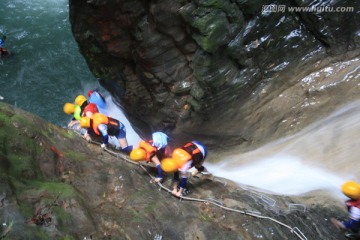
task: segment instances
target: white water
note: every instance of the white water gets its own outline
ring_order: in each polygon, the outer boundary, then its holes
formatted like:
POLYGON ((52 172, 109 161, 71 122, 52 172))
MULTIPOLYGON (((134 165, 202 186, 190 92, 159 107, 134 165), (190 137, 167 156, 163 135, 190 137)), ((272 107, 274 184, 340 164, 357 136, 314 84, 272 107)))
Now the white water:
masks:
POLYGON ((342 197, 340 190, 341 184, 348 180, 360 181, 360 102, 355 102, 343 107, 326 118, 313 124, 295 135, 288 138, 277 141, 251 152, 227 157, 221 162, 214 164, 207 164, 206 166, 214 175, 226 178, 243 185, 248 185, 278 194, 291 195, 300 195, 315 190, 326 190, 336 197, 342 197))
MULTIPOLYGON (((106 101, 106 111, 107 115, 118 120, 124 124, 126 128, 126 137, 129 145, 133 145, 134 147, 138 146, 138 145, 141 140, 139 136, 132 127, 130 123, 125 116, 121 109, 113 102, 112 98, 108 92, 97 83, 95 83, 87 81, 83 81, 82 84, 82 90, 77 94, 83 94, 81 95, 87 96, 87 91, 97 89, 104 97, 106 101)), ((109 142, 114 145, 118 147, 119 147, 119 143, 115 137, 110 137, 109 142)), ((77 96, 74 96, 74 100, 75 98, 77 96)))
MULTIPOLYGON (((109 95, 106 99, 107 106, 106 110, 107 110, 109 116, 119 120, 121 122, 125 125, 126 129, 126 137, 129 145, 133 145, 134 149, 138 145, 141 139, 139 136, 132 127, 130 123, 125 116, 123 112, 119 108, 112 100, 110 96, 109 95)), ((111 143, 117 145, 115 146, 119 146, 119 143, 112 138, 111 143)))

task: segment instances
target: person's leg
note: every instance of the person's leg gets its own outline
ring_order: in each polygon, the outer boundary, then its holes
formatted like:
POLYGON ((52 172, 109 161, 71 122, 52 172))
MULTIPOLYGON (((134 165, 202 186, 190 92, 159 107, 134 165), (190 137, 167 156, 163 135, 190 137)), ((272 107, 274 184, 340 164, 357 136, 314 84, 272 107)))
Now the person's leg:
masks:
POLYGON ((157 169, 157 177, 153 180, 156 182, 160 182, 164 179, 163 178, 162 170, 159 158, 155 155, 151 158, 151 160, 155 165, 157 169))
POLYGON ((118 132, 116 136, 123 151, 130 153, 133 147, 128 145, 128 142, 126 138, 126 129, 124 125, 120 122, 120 127, 118 132))
POLYGON ((119 143, 122 149, 126 148, 127 146, 128 148, 128 143, 126 138, 118 138, 119 143))

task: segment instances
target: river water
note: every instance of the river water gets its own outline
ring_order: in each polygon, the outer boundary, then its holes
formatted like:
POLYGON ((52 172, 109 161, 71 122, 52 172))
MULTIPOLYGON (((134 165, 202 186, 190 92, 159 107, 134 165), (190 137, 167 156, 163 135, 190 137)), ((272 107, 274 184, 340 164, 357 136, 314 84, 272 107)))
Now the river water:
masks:
MULTIPOLYGON (((99 88, 107 95, 90 72, 83 58, 80 54, 76 43, 71 33, 68 16, 68 0, 0 0, 0 32, 7 35, 7 49, 13 53, 11 57, 0 61, 0 96, 4 98, 3 101, 33 113, 57 125, 65 127, 70 118, 62 112, 62 107, 65 102, 72 102, 78 94, 84 94, 92 88, 99 88)), ((327 189, 338 196, 340 184, 348 179, 359 180, 359 172, 353 169, 359 169, 360 145, 359 139, 360 127, 360 102, 355 102, 342 108, 327 118, 313 124, 294 136, 273 143, 248 153, 232 156, 217 164, 208 164, 208 168, 217 176, 225 177, 239 183, 253 186, 281 194, 295 195, 318 189, 327 189)), ((139 139, 132 129, 128 129, 128 136, 130 144, 135 144, 139 139)), ((125 118, 114 104, 110 104, 110 109, 116 118, 125 118)), ((111 103, 111 99, 108 95, 107 101, 111 103)))
POLYGON ((9 58, 0 61, 0 94, 5 102, 34 113, 47 120, 58 125, 65 126, 70 118, 62 112, 62 105, 68 101, 72 102, 77 95, 83 93, 86 87, 96 86, 96 80, 90 72, 83 58, 79 53, 77 45, 70 30, 68 15, 68 0, 0 0, 0 31, 7 36, 6 47, 13 55, 9 58))

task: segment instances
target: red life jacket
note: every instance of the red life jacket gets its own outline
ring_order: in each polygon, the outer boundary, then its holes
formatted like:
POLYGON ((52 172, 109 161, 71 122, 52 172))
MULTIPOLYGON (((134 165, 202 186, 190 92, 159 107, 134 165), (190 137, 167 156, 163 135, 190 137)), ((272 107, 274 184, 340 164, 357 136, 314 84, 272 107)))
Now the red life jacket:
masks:
POLYGON ((348 211, 350 211, 351 206, 352 207, 356 207, 360 209, 360 199, 356 200, 347 200, 345 203, 348 211))

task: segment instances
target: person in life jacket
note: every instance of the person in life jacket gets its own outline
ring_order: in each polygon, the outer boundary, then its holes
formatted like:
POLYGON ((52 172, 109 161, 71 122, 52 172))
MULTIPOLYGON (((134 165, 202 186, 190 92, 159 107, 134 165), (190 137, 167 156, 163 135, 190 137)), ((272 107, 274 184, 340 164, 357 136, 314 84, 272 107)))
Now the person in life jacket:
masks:
POLYGON ((5 49, 5 44, 6 36, 2 36, 0 39, 0 57, 6 57, 11 53, 7 52, 9 51, 5 49))
POLYGON ((346 230, 350 230, 351 232, 344 234, 349 238, 356 238, 360 237, 358 234, 360 227, 360 186, 357 182, 351 181, 347 181, 349 182, 345 182, 342 186, 342 191, 344 195, 350 198, 350 199, 345 202, 345 204, 349 213, 349 217, 350 219, 346 221, 340 221, 334 218, 331 218, 331 222, 334 224, 337 229, 345 231, 346 230))
POLYGON ((140 142, 138 147, 131 151, 130 155, 130 159, 136 161, 144 161, 153 162, 157 169, 157 175, 153 182, 162 182, 163 178, 162 167, 161 169, 160 159, 164 158, 168 154, 169 150, 168 145, 168 137, 165 133, 161 132, 154 132, 152 135, 152 140, 144 141, 140 142))
POLYGON ((194 166, 196 170, 191 174, 194 175, 200 172, 207 171, 203 164, 207 155, 207 148, 201 143, 197 141, 191 141, 193 142, 186 143, 183 147, 175 149, 172 154, 171 158, 166 158, 161 161, 161 168, 166 172, 174 172, 174 181, 172 194, 178 197, 180 197, 186 188, 188 176, 188 171, 194 166))
POLYGON ((88 141, 92 140, 89 135, 93 133, 97 135, 102 136, 101 148, 105 149, 109 142, 109 136, 114 136, 118 139, 120 146, 125 153, 130 153, 132 149, 132 146, 129 146, 126 137, 126 128, 119 120, 112 118, 100 113, 95 113, 92 118, 88 117, 82 117, 80 121, 80 126, 89 130, 84 134, 84 138, 88 141))
POLYGON ((79 123, 81 118, 82 117, 86 116, 92 118, 93 114, 99 112, 99 111, 96 104, 92 103, 88 103, 85 96, 81 95, 79 95, 75 100, 75 104, 71 103, 65 103, 63 109, 65 113, 69 115, 73 113, 73 117, 71 121, 69 122, 68 127, 70 128, 79 123))
POLYGON ((106 101, 104 97, 103 97, 101 93, 96 90, 91 90, 87 92, 88 97, 88 101, 89 103, 93 103, 97 105, 100 113, 106 114, 106 101))

